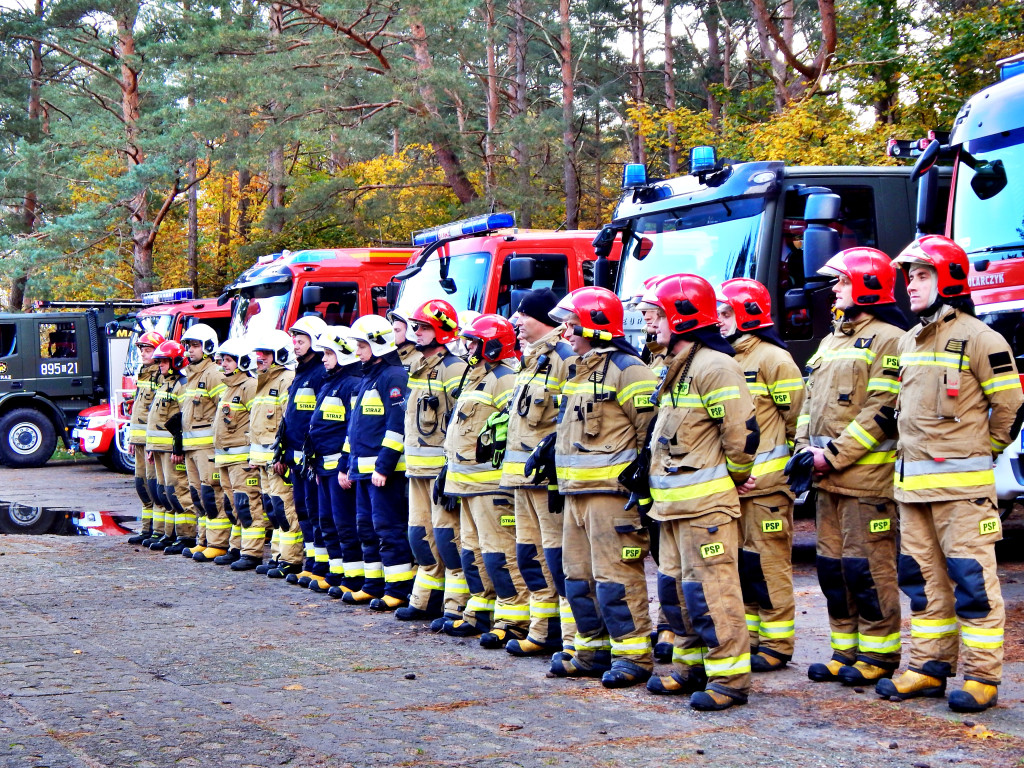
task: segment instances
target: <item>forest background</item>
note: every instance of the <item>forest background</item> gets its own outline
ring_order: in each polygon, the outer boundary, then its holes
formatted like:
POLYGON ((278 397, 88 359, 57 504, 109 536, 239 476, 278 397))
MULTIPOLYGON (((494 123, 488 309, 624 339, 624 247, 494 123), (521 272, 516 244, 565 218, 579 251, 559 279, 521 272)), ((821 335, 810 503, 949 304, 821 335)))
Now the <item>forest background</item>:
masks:
POLYGON ((162 287, 192 286, 198 296, 214 294, 261 255, 290 249, 408 243, 411 231, 492 209, 516 210, 521 228, 596 228, 609 219, 625 162, 646 162, 654 176, 685 173, 688 147, 714 143, 722 156, 736 160, 772 159, 804 164, 884 164, 887 137, 917 138, 930 128, 948 129, 963 99, 997 79, 995 61, 1024 49, 1024 18, 1019 0, 511 0, 285 0, 0 0, 0 308, 26 307, 32 300, 128 297, 162 287))

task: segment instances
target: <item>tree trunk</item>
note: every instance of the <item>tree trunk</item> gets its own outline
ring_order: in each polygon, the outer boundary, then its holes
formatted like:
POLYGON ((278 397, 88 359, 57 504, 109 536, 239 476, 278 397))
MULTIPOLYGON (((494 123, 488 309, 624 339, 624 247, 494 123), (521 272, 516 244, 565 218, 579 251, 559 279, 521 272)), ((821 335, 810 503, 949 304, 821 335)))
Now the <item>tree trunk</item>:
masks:
MULTIPOLYGON (((645 42, 645 22, 643 4, 643 0, 631 0, 631 11, 633 31, 631 86, 632 96, 635 106, 640 107, 645 103, 645 88, 644 77, 646 69, 645 42)), ((636 162, 646 164, 647 158, 644 137, 640 130, 637 130, 634 138, 635 146, 634 155, 636 162)))
POLYGON ((559 10, 561 29, 561 63, 563 132, 562 136, 564 157, 563 182, 565 194, 565 224, 567 229, 574 230, 579 228, 579 181, 577 173, 574 128, 574 81, 572 63, 571 30, 570 21, 570 0, 559 0, 559 10))
MULTIPOLYGON (((674 43, 672 31, 672 17, 673 11, 672 0, 664 0, 664 65, 665 99, 666 110, 673 114, 676 108, 676 100, 674 82, 674 43)), ((673 176, 678 174, 679 165, 678 148, 676 142, 676 130, 674 117, 667 123, 668 155, 668 166, 669 174, 673 176)))
POLYGON ((718 127, 721 121, 721 104, 708 86, 712 82, 717 82, 717 78, 721 72, 723 83, 727 84, 724 77, 722 58, 719 36, 720 32, 718 6, 710 3, 704 11, 703 18, 708 37, 708 64, 709 72, 705 79, 705 91, 707 107, 710 114, 712 125, 718 127))
POLYGON ((194 157, 187 162, 187 181, 189 185, 187 196, 188 205, 187 214, 187 279, 195 297, 200 296, 198 274, 198 198, 197 169, 197 161, 194 157))
POLYGON ((217 270, 218 281, 225 281, 227 276, 227 263, 230 255, 231 237, 231 224, 234 195, 231 176, 224 176, 221 185, 221 207, 218 225, 217 270))
POLYGON ((239 199, 238 202, 238 212, 237 231, 239 239, 244 243, 248 241, 248 237, 250 225, 249 212, 250 203, 249 196, 249 186, 251 182, 251 173, 248 169, 242 168, 237 171, 237 183, 239 199))
MULTIPOLYGON (((284 204, 286 184, 285 162, 284 164, 285 148, 281 145, 276 145, 270 150, 269 159, 269 177, 270 187, 268 199, 269 207, 269 228, 272 233, 281 233, 284 225, 284 220, 281 214, 284 204)), ((282 5, 273 2, 270 9, 269 22, 269 29, 272 45, 276 48, 283 29, 284 15, 282 5)), ((280 104, 275 100, 270 101, 271 124, 275 122, 275 114, 280 111, 280 104)))
POLYGON ((493 0, 486 0, 484 8, 487 37, 486 42, 486 132, 484 140, 485 181, 487 196, 493 199, 497 185, 495 147, 495 134, 498 128, 499 108, 499 95, 497 69, 497 58, 495 46, 495 9, 493 0))
MULTIPOLYGON (((524 0, 513 0, 512 7, 514 22, 512 51, 514 55, 515 67, 515 113, 520 122, 525 123, 527 116, 526 12, 524 0)), ((525 228, 532 228, 532 208, 530 201, 529 149, 525 136, 525 131, 520 127, 520 137, 515 145, 513 153, 516 162, 521 214, 520 225, 525 228)))

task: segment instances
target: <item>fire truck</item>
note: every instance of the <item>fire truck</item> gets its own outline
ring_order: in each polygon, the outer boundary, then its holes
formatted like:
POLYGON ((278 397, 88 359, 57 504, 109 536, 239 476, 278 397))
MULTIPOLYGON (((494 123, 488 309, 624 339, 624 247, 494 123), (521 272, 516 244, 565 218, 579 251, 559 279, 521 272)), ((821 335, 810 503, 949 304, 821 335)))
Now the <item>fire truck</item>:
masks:
POLYGON ((351 325, 356 318, 365 314, 386 314, 386 286, 396 272, 405 267, 414 248, 358 248, 302 250, 263 257, 228 286, 217 301, 222 306, 228 306, 230 312, 229 335, 235 337, 277 329, 287 330, 301 315, 318 313, 330 325, 351 325))
POLYGON ((136 313, 134 326, 128 336, 129 342, 118 386, 112 389, 109 401, 86 409, 79 413, 72 432, 72 447, 86 454, 95 455, 104 465, 113 470, 128 473, 134 472, 134 452, 128 442, 127 428, 135 386, 135 378, 141 363, 134 342, 143 332, 154 331, 169 339, 179 340, 186 329, 197 323, 204 323, 213 327, 221 339, 226 338, 229 322, 229 307, 218 306, 216 298, 193 299, 191 289, 171 289, 143 294, 142 300, 143 308, 136 313))
POLYGON ((559 297, 579 287, 612 282, 620 248, 613 249, 602 264, 598 266, 592 243, 597 231, 518 230, 512 213, 500 212, 482 215, 414 233, 413 244, 422 248, 387 286, 387 300, 400 314, 410 312, 430 298, 444 298, 460 313, 469 310, 485 314, 494 313, 509 317, 518 306, 524 291, 548 287, 559 297))
MULTIPOLYGON (((937 159, 952 160, 953 183, 944 233, 964 248, 971 261, 970 282, 977 316, 1006 337, 1016 357, 1018 371, 1024 371, 1024 181, 1024 53, 999 61, 1000 80, 972 97, 961 107, 947 141, 926 139, 919 141, 920 153, 914 168, 915 177, 921 177, 918 194, 923 207, 936 196, 937 159)), ((1015 501, 1024 497, 1024 472, 1021 465, 1024 436, 1021 432, 995 464, 997 492, 1004 515, 1011 511, 1015 501)))

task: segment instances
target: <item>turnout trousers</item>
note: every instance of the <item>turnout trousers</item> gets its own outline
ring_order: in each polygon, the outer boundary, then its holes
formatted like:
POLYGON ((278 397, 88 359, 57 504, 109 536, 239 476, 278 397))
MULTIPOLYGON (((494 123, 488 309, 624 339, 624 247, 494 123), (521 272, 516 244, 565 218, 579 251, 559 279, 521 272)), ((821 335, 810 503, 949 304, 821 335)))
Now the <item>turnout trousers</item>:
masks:
POLYGON ((184 537, 193 538, 196 534, 196 513, 189 493, 187 476, 184 463, 176 463, 170 452, 154 452, 157 484, 168 504, 169 509, 165 509, 164 524, 164 535, 176 538, 184 537))
POLYGON ((246 462, 232 463, 220 467, 222 486, 229 492, 232 503, 233 513, 237 522, 231 529, 230 546, 239 548, 241 553, 262 559, 263 555, 267 522, 263 508, 263 500, 260 491, 260 478, 258 469, 250 466, 246 462))
POLYGON ((448 512, 432 500, 433 477, 409 477, 409 517, 408 534, 410 547, 418 565, 409 601, 410 605, 433 616, 460 616, 470 591, 463 575, 453 528, 458 529, 456 512, 448 512), (442 545, 451 548, 446 561, 439 549, 442 545), (452 532, 443 534, 439 545, 435 529, 452 532), (448 568, 446 563, 458 563, 455 569, 448 568), (452 525, 454 516, 456 523, 452 525))
POLYGON ((462 497, 462 518, 463 568, 471 594, 464 616, 480 627, 485 627, 484 623, 476 620, 478 608, 481 613, 491 612, 491 629, 511 629, 518 636, 525 637, 529 624, 529 595, 516 562, 515 514, 512 497, 503 493, 462 497), (476 551, 468 549, 470 544, 476 544, 476 551), (479 570, 479 562, 483 563, 483 574, 479 570), (470 569, 477 571, 471 576, 470 569), (470 527, 473 533, 466 534, 470 527))
POLYGON ((361 589, 364 575, 362 550, 356 524, 355 489, 344 490, 338 483, 338 471, 317 476, 319 522, 317 528, 322 538, 323 546, 328 556, 328 571, 325 577, 330 586, 344 586, 354 591, 361 589))
POLYGON ((408 600, 415 574, 413 559, 408 540, 408 508, 405 493, 405 477, 401 474, 389 476, 383 487, 373 486, 370 478, 353 480, 356 502, 356 519, 359 538, 361 542, 364 567, 363 591, 375 597, 389 596, 403 600, 408 600))
POLYGON ((886 669, 897 669, 900 659, 900 611, 896 569, 896 545, 898 524, 894 503, 888 499, 872 497, 856 498, 817 489, 817 567, 819 583, 826 599, 831 633, 832 658, 845 664, 861 661, 886 669))
POLYGON ((190 497, 197 516, 197 531, 196 536, 198 545, 206 546, 209 539, 209 530, 212 525, 213 531, 227 523, 226 530, 230 531, 230 524, 223 512, 219 479, 214 480, 214 448, 210 446, 188 451, 184 453, 186 473, 190 497))
POLYGON ((792 658, 795 638, 795 602, 793 586, 792 553, 793 527, 793 500, 783 492, 752 497, 741 496, 741 541, 739 555, 739 571, 751 648, 787 662, 792 658))
POLYGON ((573 647, 576 629, 565 593, 562 546, 564 522, 564 513, 550 513, 547 488, 516 487, 514 491, 515 509, 516 559, 519 570, 530 595, 529 602, 530 620, 528 639, 539 645, 553 645, 560 644, 564 647, 573 647))
POLYGON ((141 503, 140 522, 141 522, 140 533, 149 534, 153 532, 154 526, 154 500, 151 494, 149 481, 152 480, 155 484, 155 468, 147 462, 145 454, 145 445, 141 444, 133 445, 135 460, 135 487, 141 503))
POLYGON ((956 675, 958 654, 962 640, 964 678, 998 686, 1002 676, 1005 611, 996 569, 994 546, 1003 536, 997 507, 987 499, 955 500, 925 503, 899 503, 901 534, 901 553, 899 559, 899 584, 911 603, 911 627, 910 668, 933 677, 944 678, 956 675))
MULTIPOLYGON (((291 490, 295 514, 303 538, 304 559, 301 563, 303 571, 326 577, 329 569, 329 557, 321 530, 319 492, 317 477, 310 478, 300 471, 295 462, 288 462, 289 476, 292 482, 291 490)), ((296 452, 300 459, 302 453, 296 452)), ((330 514, 329 507, 326 514, 330 514)))
POLYGON ((296 512, 291 483, 275 473, 270 465, 259 466, 259 476, 265 515, 275 530, 272 536, 272 558, 289 564, 302 565, 304 557, 302 533, 296 512), (276 553, 273 544, 275 538, 277 542, 276 553))
POLYGON ((712 512, 696 517, 661 522, 658 585, 660 600, 675 635, 673 661, 678 677, 686 679, 702 666, 708 681, 706 688, 734 698, 745 700, 750 688, 750 652, 749 637, 743 615, 743 600, 738 568, 739 550, 739 521, 722 512, 712 512))
MULTIPOLYGON (((649 670, 653 669, 653 653, 650 636, 651 628, 644 560, 649 550, 649 535, 636 508, 624 511, 625 497, 611 494, 572 494, 565 497, 563 540, 563 562, 566 594, 576 625, 574 643, 576 657, 584 668, 591 667, 598 653, 631 662, 649 670)), ((664 558, 664 541, 660 557, 664 558)))

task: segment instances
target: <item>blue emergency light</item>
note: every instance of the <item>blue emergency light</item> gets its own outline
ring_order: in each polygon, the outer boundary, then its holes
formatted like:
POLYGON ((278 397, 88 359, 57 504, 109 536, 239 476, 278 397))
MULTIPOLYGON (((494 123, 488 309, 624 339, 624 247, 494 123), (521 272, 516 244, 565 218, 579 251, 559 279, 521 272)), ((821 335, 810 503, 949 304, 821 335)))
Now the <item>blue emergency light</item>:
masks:
POLYGON ((442 225, 434 228, 422 230, 412 233, 412 243, 416 246, 425 246, 442 239, 448 239, 493 231, 499 229, 515 227, 515 215, 510 212, 501 212, 486 214, 442 225))
POLYGON ((1024 53, 1020 53, 1013 56, 1002 59, 997 62, 1000 68, 1000 80, 1004 81, 1021 74, 1024 73, 1024 53))
POLYGON ((624 164, 622 180, 622 189, 632 189, 646 186, 648 182, 646 165, 637 163, 624 164))
POLYGON ((689 154, 690 174, 697 175, 710 173, 717 169, 717 156, 715 148, 710 146, 696 146, 691 149, 689 154))
POLYGON ((180 288, 178 289, 170 289, 153 292, 147 292, 142 295, 142 303, 147 305, 154 304, 160 304, 191 300, 193 299, 193 292, 191 288, 180 288))

